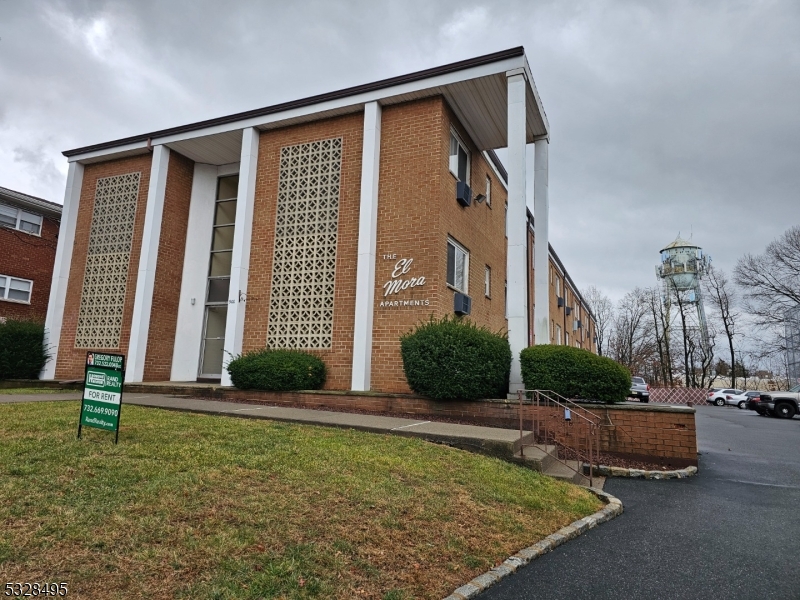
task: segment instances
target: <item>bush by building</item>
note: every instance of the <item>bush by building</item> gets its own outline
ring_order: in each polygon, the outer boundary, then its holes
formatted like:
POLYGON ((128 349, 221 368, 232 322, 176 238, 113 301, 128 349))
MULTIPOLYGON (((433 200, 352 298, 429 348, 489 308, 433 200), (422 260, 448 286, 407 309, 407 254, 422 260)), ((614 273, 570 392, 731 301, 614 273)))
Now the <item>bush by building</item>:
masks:
POLYGON ((616 402, 624 402, 631 388, 631 377, 626 368, 609 358, 596 355, 584 349, 555 345, 539 345, 524 349, 520 355, 523 380, 526 389, 550 390, 567 398, 616 402))
POLYGON ((244 354, 233 359, 227 366, 233 385, 240 389, 252 389, 272 391, 309 390, 322 388, 326 378, 326 368, 324 363, 319 357, 303 351, 279 349, 262 349, 244 354))
POLYGON ((40 371, 48 359, 48 355, 44 346, 44 325, 38 322, 14 320, 8 320, 4 323, 0 323, 0 380, 9 379, 38 379, 40 371))
POLYGON ((506 336, 475 325, 468 320, 446 317, 440 320, 432 318, 401 337, 401 352, 405 374, 411 389, 418 394, 438 400, 473 400, 481 398, 505 397, 507 389, 512 354, 506 336))

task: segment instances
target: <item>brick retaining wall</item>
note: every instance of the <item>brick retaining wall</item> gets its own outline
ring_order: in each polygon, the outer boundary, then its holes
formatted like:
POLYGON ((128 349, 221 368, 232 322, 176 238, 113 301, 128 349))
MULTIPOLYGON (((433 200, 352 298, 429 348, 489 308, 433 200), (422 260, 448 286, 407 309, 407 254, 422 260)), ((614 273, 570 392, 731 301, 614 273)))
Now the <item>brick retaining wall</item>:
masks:
MULTIPOLYGON (((513 429, 519 429, 519 410, 516 401, 497 400, 440 402, 412 395, 365 392, 318 391, 300 392, 271 392, 238 390, 213 386, 185 386, 165 384, 125 384, 125 391, 139 393, 160 393, 228 401, 258 403, 314 409, 365 411, 386 414, 434 419, 449 419, 480 425, 513 429)), ((584 405, 602 418, 600 450, 607 453, 660 463, 677 468, 697 464, 697 451, 694 409, 689 407, 642 404, 584 405)))

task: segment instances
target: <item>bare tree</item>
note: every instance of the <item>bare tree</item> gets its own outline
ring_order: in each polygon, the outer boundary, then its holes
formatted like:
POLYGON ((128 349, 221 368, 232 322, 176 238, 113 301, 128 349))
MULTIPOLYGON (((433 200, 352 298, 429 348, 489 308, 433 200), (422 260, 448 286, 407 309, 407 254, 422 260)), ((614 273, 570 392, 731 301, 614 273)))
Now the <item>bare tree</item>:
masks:
POLYGON ((730 354, 731 376, 731 387, 735 388, 737 372, 736 367, 736 357, 734 349, 734 337, 737 333, 737 325, 740 315, 737 309, 737 297, 724 271, 716 268, 709 268, 704 281, 710 302, 720 322, 727 339, 730 354))
POLYGON ((598 354, 602 356, 607 350, 607 335, 612 324, 614 316, 613 306, 609 298, 594 286, 590 286, 582 295, 588 304, 595 318, 596 327, 595 328, 597 343, 598 354))
POLYGON ((739 260, 734 270, 734 281, 744 289, 744 298, 746 310, 755 316, 758 324, 767 325, 782 325, 787 310, 800 304, 800 225, 791 228, 768 245, 764 253, 756 256, 748 254, 739 260))
POLYGON ((672 359, 669 341, 669 326, 668 317, 664 307, 664 300, 658 287, 646 289, 646 302, 652 321, 652 333, 658 357, 658 362, 654 369, 656 376, 655 381, 659 380, 664 385, 673 386, 673 378, 672 359))
POLYGON ((637 288, 627 294, 618 304, 611 338, 609 339, 608 350, 611 357, 628 368, 632 374, 644 374, 652 362, 652 358, 655 353, 651 332, 646 316, 648 316, 647 291, 637 288))

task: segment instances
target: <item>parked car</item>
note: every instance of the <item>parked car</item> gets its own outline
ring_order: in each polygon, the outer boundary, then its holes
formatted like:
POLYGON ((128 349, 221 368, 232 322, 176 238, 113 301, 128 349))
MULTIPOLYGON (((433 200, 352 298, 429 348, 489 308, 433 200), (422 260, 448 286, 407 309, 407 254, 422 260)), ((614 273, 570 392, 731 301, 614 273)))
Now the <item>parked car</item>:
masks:
POLYGON ((629 397, 636 397, 642 402, 649 402, 650 396, 650 387, 642 377, 632 377, 631 379, 632 383, 629 397))
POLYGON ((746 403, 745 408, 755 411, 762 416, 766 414, 766 410, 762 407, 761 400, 761 393, 765 394, 768 392, 754 391, 749 391, 744 394, 748 399, 746 403))
POLYGON ((747 399, 743 397, 734 399, 728 397, 733 396, 743 396, 745 390, 739 390, 730 388, 728 389, 723 389, 716 391, 709 391, 708 396, 706 401, 717 406, 722 406, 729 404, 737 405, 741 401, 746 402, 747 399))
POLYGON ((781 391, 762 393, 760 397, 761 408, 768 414, 779 417, 789 419, 799 412, 800 402, 800 384, 792 388, 788 391, 781 391))

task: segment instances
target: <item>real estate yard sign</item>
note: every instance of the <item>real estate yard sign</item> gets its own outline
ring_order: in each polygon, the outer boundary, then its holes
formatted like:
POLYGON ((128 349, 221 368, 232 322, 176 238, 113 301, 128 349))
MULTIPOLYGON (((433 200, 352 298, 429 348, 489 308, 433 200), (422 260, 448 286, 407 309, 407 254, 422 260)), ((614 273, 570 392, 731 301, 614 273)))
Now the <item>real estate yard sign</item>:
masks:
POLYGON ((82 426, 92 427, 115 432, 115 445, 118 439, 123 380, 124 376, 124 355, 89 352, 86 359, 84 388, 81 409, 78 431, 78 438, 80 439, 82 426))

